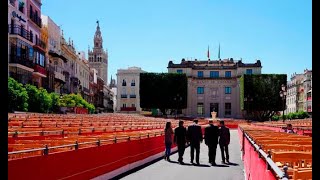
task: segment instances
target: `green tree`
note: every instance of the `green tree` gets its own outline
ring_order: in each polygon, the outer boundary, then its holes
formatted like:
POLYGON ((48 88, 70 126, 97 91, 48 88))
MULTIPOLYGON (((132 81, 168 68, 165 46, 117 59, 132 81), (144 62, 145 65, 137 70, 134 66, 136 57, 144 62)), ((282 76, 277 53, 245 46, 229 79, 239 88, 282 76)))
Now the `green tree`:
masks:
POLYGON ((21 83, 19 83, 14 79, 10 77, 8 79, 8 111, 11 112, 16 111, 14 110, 21 111, 28 111, 28 98, 29 100, 28 94, 26 90, 21 83))
POLYGON ((60 102, 60 98, 59 94, 57 94, 53 92, 51 93, 50 94, 52 100, 52 104, 51 109, 50 111, 55 112, 59 112, 60 102))
POLYGON ((141 108, 146 108, 150 109, 155 108, 159 108, 164 115, 167 109, 182 109, 187 107, 187 78, 185 74, 169 73, 140 73, 140 104, 141 108), (181 101, 180 99, 181 96, 181 101))
POLYGON ((279 94, 283 83, 286 87, 287 74, 264 74, 246 75, 246 74, 241 77, 240 82, 240 91, 241 109, 247 111, 249 115, 250 115, 255 119, 261 121, 269 120, 273 116, 279 111, 281 111, 285 108, 285 104, 279 94))
POLYGON ((38 104, 40 105, 39 108, 39 112, 46 113, 48 113, 51 108, 52 108, 52 99, 50 95, 47 91, 47 90, 41 87, 41 88, 38 89, 37 99, 40 103, 38 104))
POLYGON ((40 103, 38 99, 38 88, 35 86, 30 84, 26 84, 25 87, 29 97, 28 102, 29 108, 29 112, 40 112, 40 103))

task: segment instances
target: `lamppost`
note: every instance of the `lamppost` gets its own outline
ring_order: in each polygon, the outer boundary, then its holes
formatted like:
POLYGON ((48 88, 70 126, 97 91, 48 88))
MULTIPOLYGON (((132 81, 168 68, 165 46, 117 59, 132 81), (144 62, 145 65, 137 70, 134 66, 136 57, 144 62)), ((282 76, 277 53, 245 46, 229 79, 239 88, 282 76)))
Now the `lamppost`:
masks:
POLYGON ((178 110, 178 106, 180 101, 182 101, 182 98, 178 93, 176 97, 174 97, 174 101, 176 101, 176 105, 177 105, 175 117, 177 118, 178 110))
POLYGON ((281 89, 279 93, 281 98, 282 98, 283 102, 283 112, 282 117, 284 123, 285 121, 284 114, 285 106, 286 94, 287 96, 286 92, 287 94, 286 87, 283 83, 281 86, 281 89))

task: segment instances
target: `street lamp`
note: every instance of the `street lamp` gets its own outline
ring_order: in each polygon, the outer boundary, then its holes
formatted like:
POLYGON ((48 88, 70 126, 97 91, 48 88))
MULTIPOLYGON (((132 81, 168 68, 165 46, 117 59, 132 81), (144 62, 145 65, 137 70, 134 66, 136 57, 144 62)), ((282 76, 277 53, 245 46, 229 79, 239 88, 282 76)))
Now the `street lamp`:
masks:
POLYGON ((178 105, 181 100, 182 102, 182 98, 178 93, 176 97, 174 97, 174 101, 176 101, 176 105, 177 105, 175 117, 177 118, 178 110, 178 105))
POLYGON ((286 87, 283 83, 281 86, 281 89, 279 93, 281 98, 282 98, 283 102, 283 112, 282 117, 284 123, 285 121, 284 114, 285 106, 286 94, 287 96, 286 92, 287 94, 286 87))

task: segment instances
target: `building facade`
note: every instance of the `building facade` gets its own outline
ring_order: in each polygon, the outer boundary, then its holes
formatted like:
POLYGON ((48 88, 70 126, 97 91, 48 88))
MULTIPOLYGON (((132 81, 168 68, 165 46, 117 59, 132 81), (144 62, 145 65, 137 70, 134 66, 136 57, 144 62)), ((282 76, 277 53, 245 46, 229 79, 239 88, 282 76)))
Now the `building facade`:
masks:
POLYGON ((109 87, 113 95, 112 102, 113 100, 113 111, 116 111, 117 105, 117 85, 115 79, 111 78, 113 77, 111 76, 110 84, 109 87))
POLYGON ((287 86, 287 91, 286 102, 287 106, 285 112, 285 114, 298 112, 298 111, 302 111, 307 112, 312 115, 312 70, 305 69, 304 72, 299 74, 295 73, 291 75, 290 81, 288 81, 287 86))
POLYGON ((88 58, 90 67, 96 69, 98 72, 98 76, 102 78, 105 84, 107 85, 108 71, 108 54, 107 50, 105 51, 104 52, 103 45, 103 41, 100 29, 99 23, 97 20, 97 26, 94 38, 94 46, 92 50, 89 49, 88 52, 88 58))
POLYGON ((32 84, 41 88, 43 79, 47 77, 46 66, 46 59, 45 55, 46 47, 45 43, 41 39, 41 29, 42 25, 41 14, 41 0, 22 0, 18 1, 14 0, 8 0, 8 24, 9 46, 9 69, 9 76, 14 78, 19 82, 25 84, 32 84))
POLYGON ((48 60, 47 60, 49 72, 48 70, 48 88, 55 92, 59 94, 62 93, 62 87, 65 83, 64 67, 66 62, 67 62, 67 58, 63 56, 61 49, 61 42, 62 36, 60 27, 48 16, 44 15, 42 15, 43 28, 47 29, 48 36, 47 49, 47 54, 48 60), (52 74, 52 70, 53 68, 53 72, 52 74))
POLYGON ((80 84, 79 89, 82 97, 87 101, 89 100, 90 92, 89 87, 90 69, 88 61, 86 60, 84 52, 78 52, 79 61, 78 63, 79 67, 77 75, 79 79, 80 84))
POLYGON ((257 59, 256 63, 243 63, 242 60, 235 61, 231 58, 230 59, 201 61, 197 60, 191 61, 183 59, 180 63, 176 64, 170 61, 167 68, 169 73, 185 73, 188 79, 188 93, 187 108, 182 111, 183 114, 187 116, 200 117, 210 117, 212 111, 217 112, 217 117, 224 118, 242 118, 242 113, 240 109, 240 77, 244 74, 261 74, 261 61, 257 59))
POLYGON ((117 96, 116 111, 119 112, 141 112, 140 101, 139 89, 140 83, 140 73, 146 72, 141 69, 142 68, 136 67, 130 67, 127 69, 121 69, 117 70, 117 96))

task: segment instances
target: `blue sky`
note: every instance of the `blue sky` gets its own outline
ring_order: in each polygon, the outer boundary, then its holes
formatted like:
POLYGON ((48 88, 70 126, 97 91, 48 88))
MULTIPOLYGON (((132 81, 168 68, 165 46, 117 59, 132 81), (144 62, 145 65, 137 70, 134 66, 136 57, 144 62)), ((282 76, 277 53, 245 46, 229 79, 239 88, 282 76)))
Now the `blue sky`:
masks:
POLYGON ((148 72, 167 72, 167 66, 170 59, 175 63, 179 63, 182 58, 191 59, 200 59, 205 60, 208 46, 210 47, 210 59, 217 59, 219 42, 221 47, 221 58, 232 58, 236 60, 242 58, 244 63, 253 63, 259 58, 263 64, 262 73, 288 74, 288 78, 294 72, 301 73, 305 68, 312 69, 312 5, 311 0, 231 0, 227 1, 216 0, 94 0, 42 0, 42 14, 48 15, 52 20, 62 28, 66 39, 71 38, 74 42, 77 51, 85 51, 87 56, 88 46, 93 47, 93 38, 96 27, 96 21, 99 20, 103 38, 103 47, 108 49, 109 57, 108 76, 116 76, 117 69, 137 66, 148 72))

